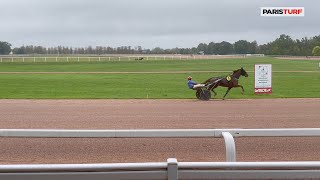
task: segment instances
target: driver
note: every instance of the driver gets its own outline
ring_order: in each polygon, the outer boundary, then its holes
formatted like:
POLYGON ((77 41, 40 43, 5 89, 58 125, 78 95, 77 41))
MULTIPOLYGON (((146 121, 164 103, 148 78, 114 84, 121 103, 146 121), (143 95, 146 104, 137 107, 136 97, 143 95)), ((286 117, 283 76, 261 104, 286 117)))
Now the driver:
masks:
POLYGON ((188 82, 187 82, 189 89, 194 89, 198 88, 205 87, 205 84, 199 84, 194 81, 192 81, 192 77, 190 76, 186 79, 188 79, 188 82))

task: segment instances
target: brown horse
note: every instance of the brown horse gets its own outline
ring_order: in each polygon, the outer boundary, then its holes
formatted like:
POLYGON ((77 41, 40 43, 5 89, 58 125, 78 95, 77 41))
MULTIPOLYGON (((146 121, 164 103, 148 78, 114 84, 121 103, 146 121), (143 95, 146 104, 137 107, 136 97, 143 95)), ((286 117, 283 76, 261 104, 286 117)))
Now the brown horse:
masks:
POLYGON ((244 93, 244 89, 243 86, 238 84, 238 79, 239 79, 241 75, 247 77, 248 77, 248 75, 246 71, 242 68, 241 69, 235 70, 232 75, 229 75, 225 77, 213 77, 205 81, 204 84, 207 84, 208 88, 208 90, 211 90, 216 95, 217 93, 213 90, 219 86, 225 87, 229 88, 228 89, 223 97, 223 101, 224 100, 229 91, 234 87, 241 87, 242 91, 242 95, 244 93))

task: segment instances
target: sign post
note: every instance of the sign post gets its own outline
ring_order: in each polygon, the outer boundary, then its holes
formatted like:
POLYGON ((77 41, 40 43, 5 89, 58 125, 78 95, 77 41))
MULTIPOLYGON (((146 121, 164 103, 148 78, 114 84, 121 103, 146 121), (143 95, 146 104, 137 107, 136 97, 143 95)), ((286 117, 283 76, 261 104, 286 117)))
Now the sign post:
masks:
POLYGON ((255 64, 255 88, 254 90, 255 94, 271 94, 272 92, 272 65, 270 64, 255 64))

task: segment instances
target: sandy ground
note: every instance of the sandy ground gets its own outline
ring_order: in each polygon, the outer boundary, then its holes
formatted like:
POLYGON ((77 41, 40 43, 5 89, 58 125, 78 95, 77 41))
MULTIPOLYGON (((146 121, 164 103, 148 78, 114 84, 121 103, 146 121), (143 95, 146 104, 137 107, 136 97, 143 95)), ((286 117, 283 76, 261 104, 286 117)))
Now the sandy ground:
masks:
MULTIPOLYGON (((187 100, 0 100, 0 128, 30 128, 85 129, 135 129, 208 128, 313 128, 320 127, 320 99, 269 99, 267 100, 213 100, 209 101, 187 100)), ((223 138, 139 138, 135 139, 121 138, 0 138, 0 164, 43 163, 98 163, 121 162, 162 162, 171 157, 175 157, 180 161, 225 161, 225 148, 223 138)), ((315 160, 320 161, 320 137, 297 138, 299 137, 259 138, 245 137, 247 138, 236 138, 237 161, 262 161, 315 160)))

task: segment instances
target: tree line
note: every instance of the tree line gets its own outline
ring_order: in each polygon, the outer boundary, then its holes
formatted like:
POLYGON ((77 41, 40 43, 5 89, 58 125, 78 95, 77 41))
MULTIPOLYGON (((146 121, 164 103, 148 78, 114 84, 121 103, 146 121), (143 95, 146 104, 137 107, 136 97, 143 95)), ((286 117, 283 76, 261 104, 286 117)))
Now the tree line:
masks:
POLYGON ((76 48, 63 46, 51 47, 36 46, 30 45, 18 47, 11 49, 11 43, 0 41, 0 54, 18 54, 99 54, 97 55, 104 54, 200 54, 218 55, 237 54, 255 54, 278 55, 308 56, 315 55, 320 56, 320 35, 309 38, 306 37, 301 39, 292 39, 289 35, 283 34, 278 37, 278 38, 271 42, 259 45, 256 41, 239 40, 234 43, 230 43, 226 41, 215 43, 216 42, 204 43, 200 43, 197 47, 187 48, 177 48, 165 49, 158 47, 151 49, 144 49, 140 46, 133 47, 127 46, 115 47, 117 48, 98 46, 94 47, 90 46, 86 47, 78 47, 76 48))

